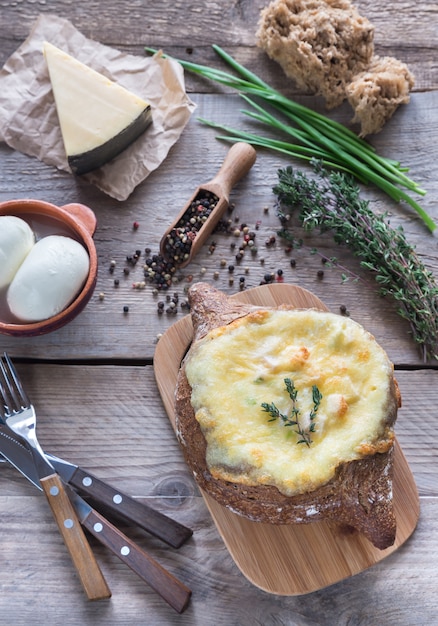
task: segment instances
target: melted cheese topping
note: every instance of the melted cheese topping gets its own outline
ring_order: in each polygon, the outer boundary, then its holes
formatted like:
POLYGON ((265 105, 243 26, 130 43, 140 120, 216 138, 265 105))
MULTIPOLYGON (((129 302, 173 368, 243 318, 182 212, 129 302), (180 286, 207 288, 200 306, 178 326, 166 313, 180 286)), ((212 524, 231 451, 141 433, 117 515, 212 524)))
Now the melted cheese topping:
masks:
POLYGON ((331 480, 338 464, 390 449, 394 435, 386 424, 392 389, 393 368, 385 353, 370 334, 354 321, 334 314, 310 310, 302 311, 273 310, 255 312, 228 325, 215 329, 193 347, 186 361, 186 374, 192 389, 191 402, 207 443, 207 466, 214 477, 250 485, 274 485, 287 496, 313 490, 331 480), (317 386, 322 398, 314 420, 315 432, 310 433, 311 445, 300 443, 294 427, 284 425, 281 419, 270 421, 270 415, 262 409, 262 403, 274 403, 283 414, 291 415, 292 403, 284 383, 286 378, 292 379, 296 389, 300 424, 308 430, 310 423, 310 414, 313 408, 312 386, 317 386))

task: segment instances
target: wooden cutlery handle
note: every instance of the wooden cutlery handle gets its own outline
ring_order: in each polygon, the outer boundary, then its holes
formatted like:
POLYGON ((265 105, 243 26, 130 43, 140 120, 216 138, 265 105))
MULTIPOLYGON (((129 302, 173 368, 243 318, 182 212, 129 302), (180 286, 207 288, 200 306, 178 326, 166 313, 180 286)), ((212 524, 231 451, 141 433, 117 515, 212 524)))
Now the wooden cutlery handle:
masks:
POLYGON ((192 530, 169 517, 117 490, 110 485, 83 469, 79 467, 69 480, 69 484, 90 497, 97 503, 103 505, 110 511, 122 517, 149 532, 174 548, 178 548, 194 534, 192 530))
POLYGON ((143 550, 97 512, 92 510, 82 522, 86 529, 94 535, 97 539, 147 583, 171 606, 179 613, 183 612, 191 598, 191 590, 164 568, 143 550))
POLYGON ((89 600, 97 600, 111 597, 111 593, 87 540, 76 513, 65 490, 59 475, 55 474, 41 479, 41 485, 46 496, 59 529, 89 600))

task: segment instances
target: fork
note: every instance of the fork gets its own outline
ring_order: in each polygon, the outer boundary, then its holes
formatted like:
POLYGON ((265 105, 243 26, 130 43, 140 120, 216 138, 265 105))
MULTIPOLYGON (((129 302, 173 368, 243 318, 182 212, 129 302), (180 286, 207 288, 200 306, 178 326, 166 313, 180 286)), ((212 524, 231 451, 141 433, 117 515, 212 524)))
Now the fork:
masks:
POLYGON ((94 600, 111 597, 111 593, 87 540, 74 508, 67 494, 66 487, 53 467, 47 460, 37 438, 36 429, 36 412, 25 391, 10 358, 6 352, 0 360, 0 396, 3 405, 0 409, 0 421, 16 435, 20 437, 26 442, 31 453, 36 467, 42 488, 46 496, 56 522, 88 598, 94 600))

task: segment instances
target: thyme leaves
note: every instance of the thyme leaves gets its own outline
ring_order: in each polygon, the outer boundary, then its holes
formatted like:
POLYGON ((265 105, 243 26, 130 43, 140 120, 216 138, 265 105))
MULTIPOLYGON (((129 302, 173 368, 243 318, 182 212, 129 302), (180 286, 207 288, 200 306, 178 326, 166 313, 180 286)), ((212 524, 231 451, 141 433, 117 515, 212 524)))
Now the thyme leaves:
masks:
POLYGON ((323 396, 316 385, 312 385, 312 395, 313 407, 310 412, 309 416, 310 424, 308 428, 304 428, 300 420, 301 411, 297 404, 298 391, 293 381, 289 378, 285 378, 284 381, 286 390, 292 403, 289 414, 285 414, 280 411, 274 402, 270 403, 262 403, 261 405, 264 411, 268 413, 272 417, 267 421, 272 422, 280 419, 285 427, 296 426, 294 431, 299 437, 297 444, 305 444, 308 448, 312 442, 311 433, 316 432, 316 426, 315 419, 323 396))
POLYGON ((317 178, 311 178, 302 172, 296 171, 290 166, 278 171, 278 184, 272 189, 278 200, 278 216, 282 225, 278 235, 290 242, 295 238, 287 226, 291 214, 296 208, 302 228, 308 231, 318 229, 322 232, 331 232, 336 243, 348 246, 355 256, 359 258, 361 266, 370 272, 378 286, 378 293, 383 296, 391 296, 397 301, 399 315, 410 322, 412 337, 419 346, 425 361, 438 358, 438 286, 432 273, 423 264, 417 255, 414 246, 407 241, 402 226, 394 229, 389 225, 386 214, 378 215, 371 210, 368 202, 360 198, 359 190, 352 177, 342 172, 327 171, 320 162, 313 162, 317 178))

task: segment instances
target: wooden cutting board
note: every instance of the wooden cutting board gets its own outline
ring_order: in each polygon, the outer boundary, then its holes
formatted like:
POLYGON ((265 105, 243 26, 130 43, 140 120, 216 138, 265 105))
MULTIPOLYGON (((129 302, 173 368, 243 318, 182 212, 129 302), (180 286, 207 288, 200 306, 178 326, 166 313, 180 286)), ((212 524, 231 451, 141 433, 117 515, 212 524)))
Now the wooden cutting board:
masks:
MULTIPOLYGON (((253 584, 267 592, 280 595, 296 595, 305 594, 323 588, 362 571, 380 561, 400 547, 414 531, 419 517, 419 498, 412 473, 399 445, 396 440, 393 490, 397 529, 395 544, 383 551, 376 548, 367 540, 356 532, 344 529, 331 522, 320 522, 279 526, 254 522, 236 514, 219 504, 211 496, 200 490, 219 532, 238 568, 253 584)), ((154 369, 158 388, 170 421, 175 429, 174 404, 174 393, 180 363, 191 342, 193 330, 189 314, 171 326, 157 343, 154 360, 154 369)), ((263 306, 276 306, 286 303, 297 308, 313 308, 328 310, 316 296, 297 286, 282 284, 260 286, 237 294, 233 297, 240 301, 263 306)))

